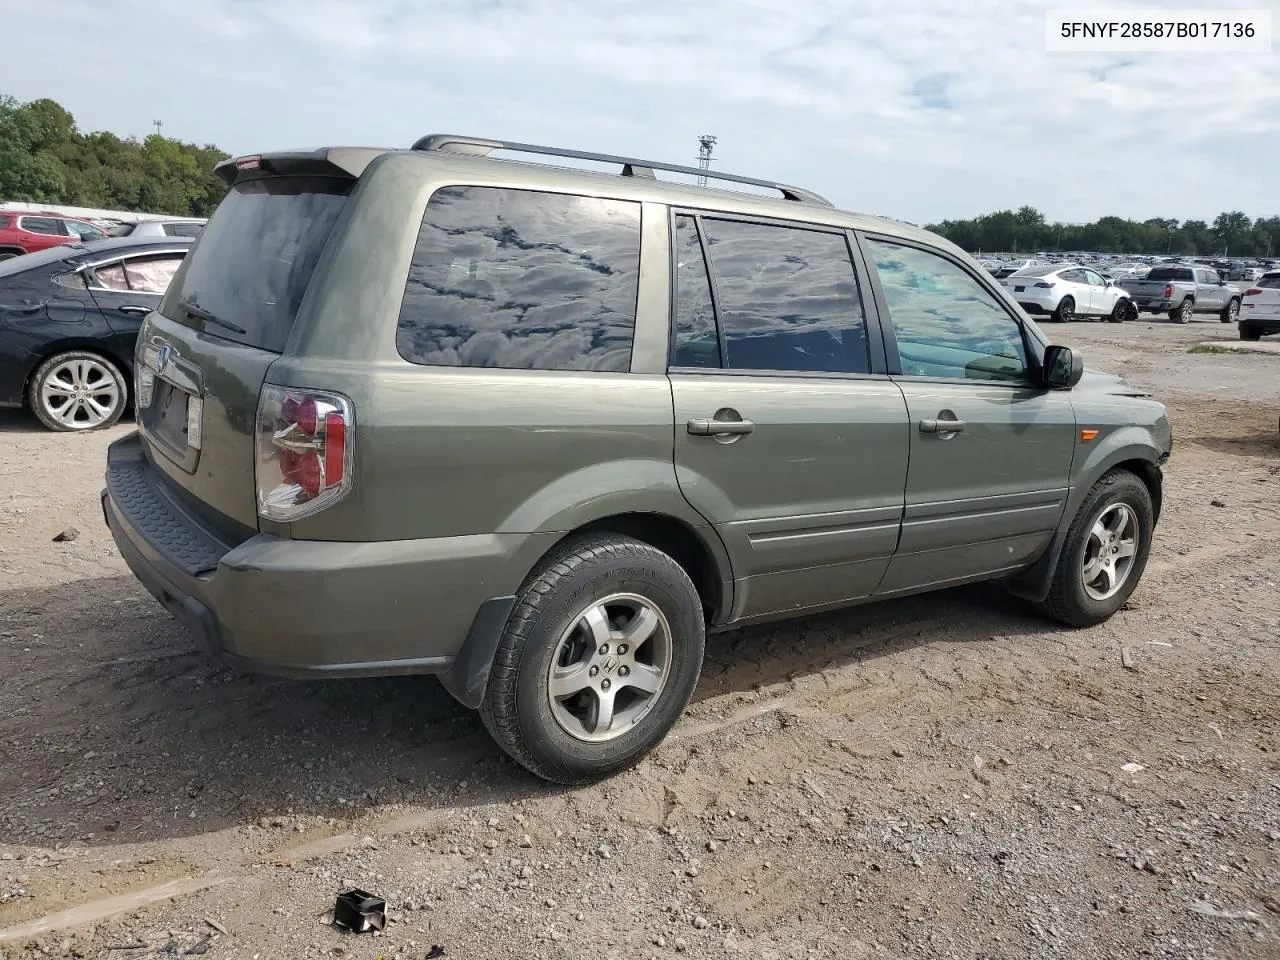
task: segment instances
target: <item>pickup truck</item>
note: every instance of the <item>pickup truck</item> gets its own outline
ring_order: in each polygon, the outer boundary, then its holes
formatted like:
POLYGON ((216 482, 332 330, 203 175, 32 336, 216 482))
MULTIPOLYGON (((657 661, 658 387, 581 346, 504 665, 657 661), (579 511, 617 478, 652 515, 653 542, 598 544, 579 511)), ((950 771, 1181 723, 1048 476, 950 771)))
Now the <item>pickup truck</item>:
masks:
POLYGON ((1233 323, 1238 321, 1242 293, 1239 287, 1226 283, 1213 268, 1199 266, 1172 265, 1155 267, 1142 279, 1122 279, 1117 284, 1129 293, 1132 301, 1139 313, 1166 313, 1174 322, 1189 323, 1195 313, 1217 314, 1223 323, 1233 323))

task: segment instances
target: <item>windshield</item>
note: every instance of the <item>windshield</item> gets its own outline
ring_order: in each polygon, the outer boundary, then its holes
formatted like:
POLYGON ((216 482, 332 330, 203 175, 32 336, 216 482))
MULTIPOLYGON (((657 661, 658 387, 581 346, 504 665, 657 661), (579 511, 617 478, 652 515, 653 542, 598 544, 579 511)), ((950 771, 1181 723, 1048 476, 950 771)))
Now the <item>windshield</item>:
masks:
POLYGON ((335 178, 303 177, 274 177, 237 183, 205 226, 165 297, 160 312, 180 322, 203 327, 209 334, 275 352, 282 351, 315 268, 354 181, 335 178), (241 331, 200 318, 210 314, 241 331), (190 312, 181 304, 185 301, 198 309, 190 312))

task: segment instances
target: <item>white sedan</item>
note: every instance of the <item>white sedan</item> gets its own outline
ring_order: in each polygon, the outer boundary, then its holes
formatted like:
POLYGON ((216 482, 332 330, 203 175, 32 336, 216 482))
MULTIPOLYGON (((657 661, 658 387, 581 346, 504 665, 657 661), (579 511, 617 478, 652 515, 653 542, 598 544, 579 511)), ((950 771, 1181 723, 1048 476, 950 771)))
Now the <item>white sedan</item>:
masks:
POLYGON ((1127 292, 1091 269, 1075 265, 1050 264, 1027 267, 999 281, 1028 314, 1046 316, 1058 322, 1069 322, 1079 317, 1103 317, 1114 323, 1136 318, 1137 314, 1127 292))

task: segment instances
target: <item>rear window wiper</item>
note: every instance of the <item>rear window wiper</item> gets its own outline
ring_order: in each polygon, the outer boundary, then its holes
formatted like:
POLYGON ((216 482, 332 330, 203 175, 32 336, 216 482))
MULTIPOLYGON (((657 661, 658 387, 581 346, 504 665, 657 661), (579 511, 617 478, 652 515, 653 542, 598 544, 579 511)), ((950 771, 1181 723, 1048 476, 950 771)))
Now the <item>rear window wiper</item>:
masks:
POLYGON ((208 323, 218 325, 241 335, 248 334, 245 329, 212 313, 201 308, 187 300, 181 300, 180 304, 189 314, 208 323))

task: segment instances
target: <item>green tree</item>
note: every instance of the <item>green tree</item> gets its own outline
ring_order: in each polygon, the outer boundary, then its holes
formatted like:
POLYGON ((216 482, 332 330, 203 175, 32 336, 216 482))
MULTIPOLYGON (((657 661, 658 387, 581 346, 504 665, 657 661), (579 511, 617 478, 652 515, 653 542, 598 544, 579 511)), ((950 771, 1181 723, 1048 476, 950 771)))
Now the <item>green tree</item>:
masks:
POLYGON ((226 186, 212 171, 228 155, 212 145, 199 146, 153 135, 144 140, 122 139, 108 132, 80 133, 72 115, 55 101, 44 99, 23 103, 0 93, 0 199, 207 217, 225 194, 226 186))

